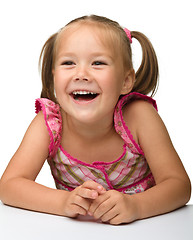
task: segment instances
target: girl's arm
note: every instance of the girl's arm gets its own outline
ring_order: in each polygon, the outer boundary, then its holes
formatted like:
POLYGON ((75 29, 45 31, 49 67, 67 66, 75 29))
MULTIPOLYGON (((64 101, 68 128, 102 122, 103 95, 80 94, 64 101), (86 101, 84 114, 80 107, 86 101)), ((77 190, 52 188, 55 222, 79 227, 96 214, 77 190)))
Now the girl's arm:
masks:
POLYGON ((11 160, 0 181, 0 198, 3 203, 14 206, 29 209, 31 210, 47 212, 59 214, 60 209, 61 199, 65 197, 65 192, 58 191, 46 187, 36 183, 35 180, 46 159, 48 155, 48 149, 50 141, 49 135, 45 125, 43 113, 39 112, 30 125, 23 139, 21 144, 11 160))
POLYGON ((149 103, 141 101, 137 101, 126 106, 124 113, 124 118, 131 131, 136 142, 138 142, 143 150, 147 160, 156 182, 156 186, 149 189, 144 192, 131 195, 124 194, 114 190, 110 190, 101 195, 93 201, 88 211, 89 214, 94 216, 97 220, 99 218, 105 222, 107 221, 116 225, 121 223, 130 222, 139 219, 141 219, 165 213, 173 210, 187 203, 190 197, 191 187, 189 179, 179 158, 172 144, 166 129, 162 121, 157 113, 149 103))
POLYGON ((137 205, 139 210, 139 217, 140 219, 164 213, 171 211, 184 205, 189 201, 191 193, 191 186, 190 181, 180 159, 173 146, 164 124, 156 111, 149 103, 142 101, 137 101, 132 103, 127 114, 127 121, 133 123, 133 131, 136 132, 136 141, 138 141, 144 153, 151 170, 156 182, 156 185, 145 192, 133 195, 132 198, 137 205))

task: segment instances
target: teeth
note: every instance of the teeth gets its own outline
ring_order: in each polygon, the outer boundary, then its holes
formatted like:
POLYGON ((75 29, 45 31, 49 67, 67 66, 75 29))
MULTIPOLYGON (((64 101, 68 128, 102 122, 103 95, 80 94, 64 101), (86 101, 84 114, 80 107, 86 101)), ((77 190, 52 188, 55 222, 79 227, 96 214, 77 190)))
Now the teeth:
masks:
POLYGON ((92 95, 97 93, 86 91, 73 91, 72 93, 75 95, 80 94, 78 95, 82 94, 80 95, 92 94, 92 95))

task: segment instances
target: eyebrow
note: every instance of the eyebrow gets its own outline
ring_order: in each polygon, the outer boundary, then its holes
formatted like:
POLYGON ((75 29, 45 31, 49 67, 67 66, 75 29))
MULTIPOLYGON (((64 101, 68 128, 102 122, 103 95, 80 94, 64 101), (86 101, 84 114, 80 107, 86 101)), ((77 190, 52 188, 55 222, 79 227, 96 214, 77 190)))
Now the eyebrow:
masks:
MULTIPOLYGON (((111 59, 112 61, 114 58, 114 56, 106 53, 104 52, 94 52, 89 55, 92 57, 107 57, 111 59)), ((59 54, 58 53, 57 59, 59 59, 63 57, 76 57, 76 53, 70 52, 63 52, 59 54)))

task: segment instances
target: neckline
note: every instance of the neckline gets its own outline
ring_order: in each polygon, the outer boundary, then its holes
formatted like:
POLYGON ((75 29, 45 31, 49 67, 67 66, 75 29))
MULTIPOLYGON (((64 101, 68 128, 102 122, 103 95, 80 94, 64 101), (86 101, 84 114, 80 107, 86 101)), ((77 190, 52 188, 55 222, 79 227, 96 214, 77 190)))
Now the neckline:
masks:
POLYGON ((110 165, 119 161, 124 158, 127 152, 127 146, 125 142, 122 147, 123 148, 123 152, 119 158, 118 156, 118 159, 108 162, 96 161, 91 163, 87 163, 80 160, 76 158, 75 158, 68 153, 68 152, 64 150, 61 144, 60 145, 59 147, 63 154, 71 160, 77 162, 79 164, 87 166, 94 167, 92 166, 97 167, 98 165, 99 169, 101 165, 110 165))

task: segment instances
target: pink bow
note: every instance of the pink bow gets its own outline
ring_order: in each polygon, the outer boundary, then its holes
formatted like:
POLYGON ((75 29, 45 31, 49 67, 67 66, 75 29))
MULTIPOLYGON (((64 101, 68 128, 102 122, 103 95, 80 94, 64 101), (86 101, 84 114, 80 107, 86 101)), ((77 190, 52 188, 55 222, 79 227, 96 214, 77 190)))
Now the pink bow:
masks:
POLYGON ((126 28, 124 28, 124 30, 126 34, 129 39, 130 43, 132 43, 132 41, 131 32, 126 28))

